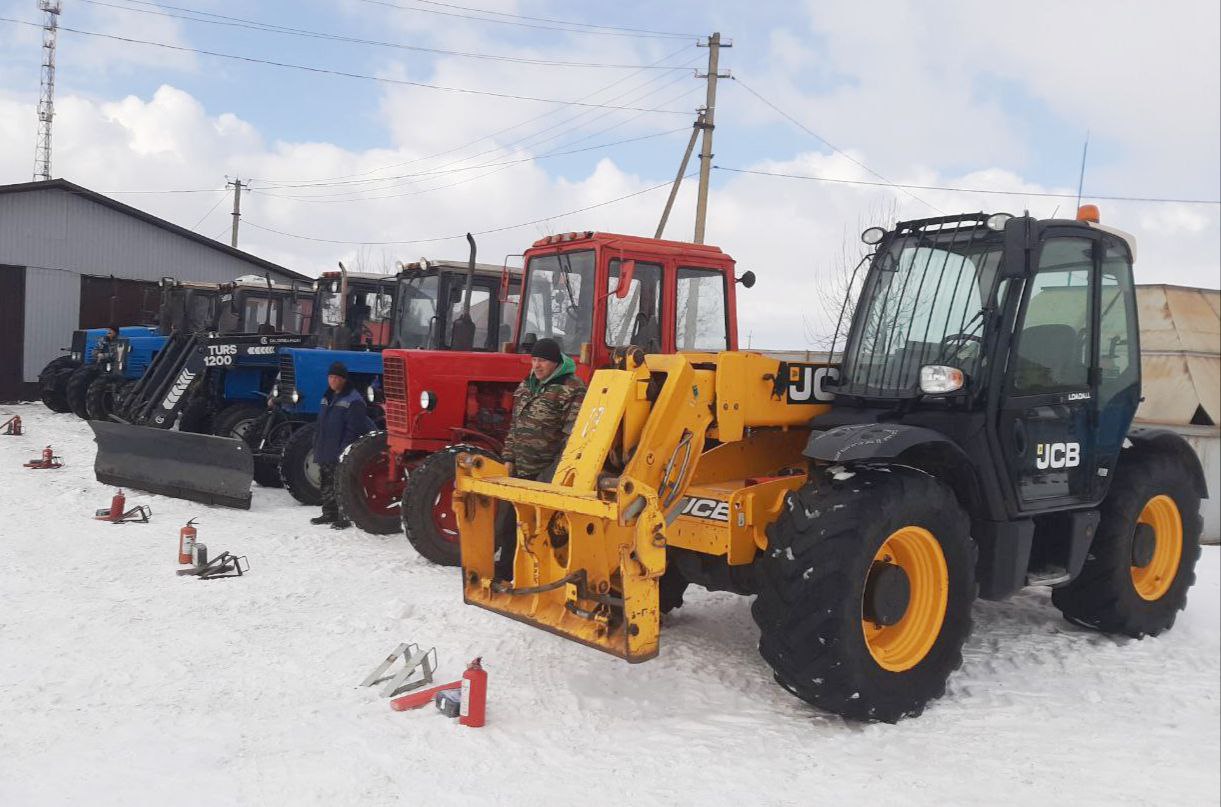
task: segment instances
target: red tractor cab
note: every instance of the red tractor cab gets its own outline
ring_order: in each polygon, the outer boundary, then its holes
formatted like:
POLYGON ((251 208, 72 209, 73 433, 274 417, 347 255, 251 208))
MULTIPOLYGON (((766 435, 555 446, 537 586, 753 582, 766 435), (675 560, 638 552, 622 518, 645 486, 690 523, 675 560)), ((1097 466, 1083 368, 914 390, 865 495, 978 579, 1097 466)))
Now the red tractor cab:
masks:
POLYGON ((499 289, 502 308, 517 306, 515 331, 505 336, 501 353, 388 349, 383 352, 386 431, 369 435, 348 449, 336 474, 340 506, 357 525, 376 534, 404 531, 414 547, 429 560, 445 565, 459 565, 458 535, 452 507, 455 454, 464 451, 498 456, 509 428, 514 390, 529 372, 531 349, 538 339, 552 338, 577 362, 577 374, 587 382, 596 369, 611 366, 632 348, 646 353, 715 352, 737 349, 736 283, 753 286, 753 272, 735 278, 733 259, 717 247, 607 233, 583 232, 550 236, 536 241, 524 254, 521 298, 510 295, 507 281, 499 289))

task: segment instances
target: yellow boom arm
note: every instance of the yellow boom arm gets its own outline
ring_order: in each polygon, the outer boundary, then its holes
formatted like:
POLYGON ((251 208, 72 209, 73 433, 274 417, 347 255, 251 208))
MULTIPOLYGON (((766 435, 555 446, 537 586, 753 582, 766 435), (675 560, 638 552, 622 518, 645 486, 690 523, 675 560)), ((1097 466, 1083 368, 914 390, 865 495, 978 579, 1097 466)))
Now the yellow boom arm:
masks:
POLYGON ((479 456, 459 456, 454 504, 459 527, 466 602, 527 622, 633 661, 643 661, 657 654, 659 634, 658 579, 665 571, 668 545, 722 557, 731 565, 748 564, 767 543, 765 528, 779 510, 785 492, 800 487, 805 477, 804 449, 810 419, 827 409, 816 398, 815 364, 789 364, 755 353, 729 352, 717 354, 649 355, 636 367, 596 371, 551 483, 508 478, 503 465, 479 456), (511 507, 516 521, 517 544, 511 580, 494 580, 496 507, 511 507))

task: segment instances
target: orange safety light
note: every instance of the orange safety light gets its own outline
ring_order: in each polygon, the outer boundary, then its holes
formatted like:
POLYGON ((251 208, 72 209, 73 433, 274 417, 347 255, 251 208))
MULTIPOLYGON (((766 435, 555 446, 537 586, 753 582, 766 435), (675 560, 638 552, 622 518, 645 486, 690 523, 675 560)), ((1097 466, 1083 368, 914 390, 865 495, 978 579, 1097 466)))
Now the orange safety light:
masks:
POLYGON ((1076 219, 1083 222, 1096 223, 1100 223, 1100 212, 1098 206, 1091 204, 1080 205, 1077 214, 1076 219))

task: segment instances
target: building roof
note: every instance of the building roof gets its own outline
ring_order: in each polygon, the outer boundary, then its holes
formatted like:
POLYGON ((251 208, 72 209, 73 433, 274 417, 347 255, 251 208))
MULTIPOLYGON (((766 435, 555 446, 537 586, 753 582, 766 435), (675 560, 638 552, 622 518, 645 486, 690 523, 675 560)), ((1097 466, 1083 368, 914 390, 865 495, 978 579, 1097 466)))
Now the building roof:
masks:
POLYGON ((0 185, 0 194, 12 194, 35 191, 58 190, 79 196, 128 216, 135 218, 179 236, 266 270, 311 283, 316 279, 202 235, 102 194, 63 179, 46 180, 5 185, 0 185))

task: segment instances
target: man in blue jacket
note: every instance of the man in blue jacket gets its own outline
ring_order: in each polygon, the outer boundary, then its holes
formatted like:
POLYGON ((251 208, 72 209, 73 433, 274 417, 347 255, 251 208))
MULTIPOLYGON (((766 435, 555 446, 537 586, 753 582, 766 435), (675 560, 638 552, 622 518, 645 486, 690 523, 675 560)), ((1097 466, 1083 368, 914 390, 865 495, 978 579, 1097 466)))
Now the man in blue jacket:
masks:
POLYGON ((376 428, 368 416, 365 399, 349 382, 347 367, 341 362, 333 362, 328 371, 328 388, 323 397, 317 421, 313 450, 315 462, 319 465, 321 477, 322 515, 311 519, 312 524, 331 524, 333 529, 346 529, 351 524, 339 511, 336 499, 334 484, 336 466, 344 449, 362 435, 376 428))

